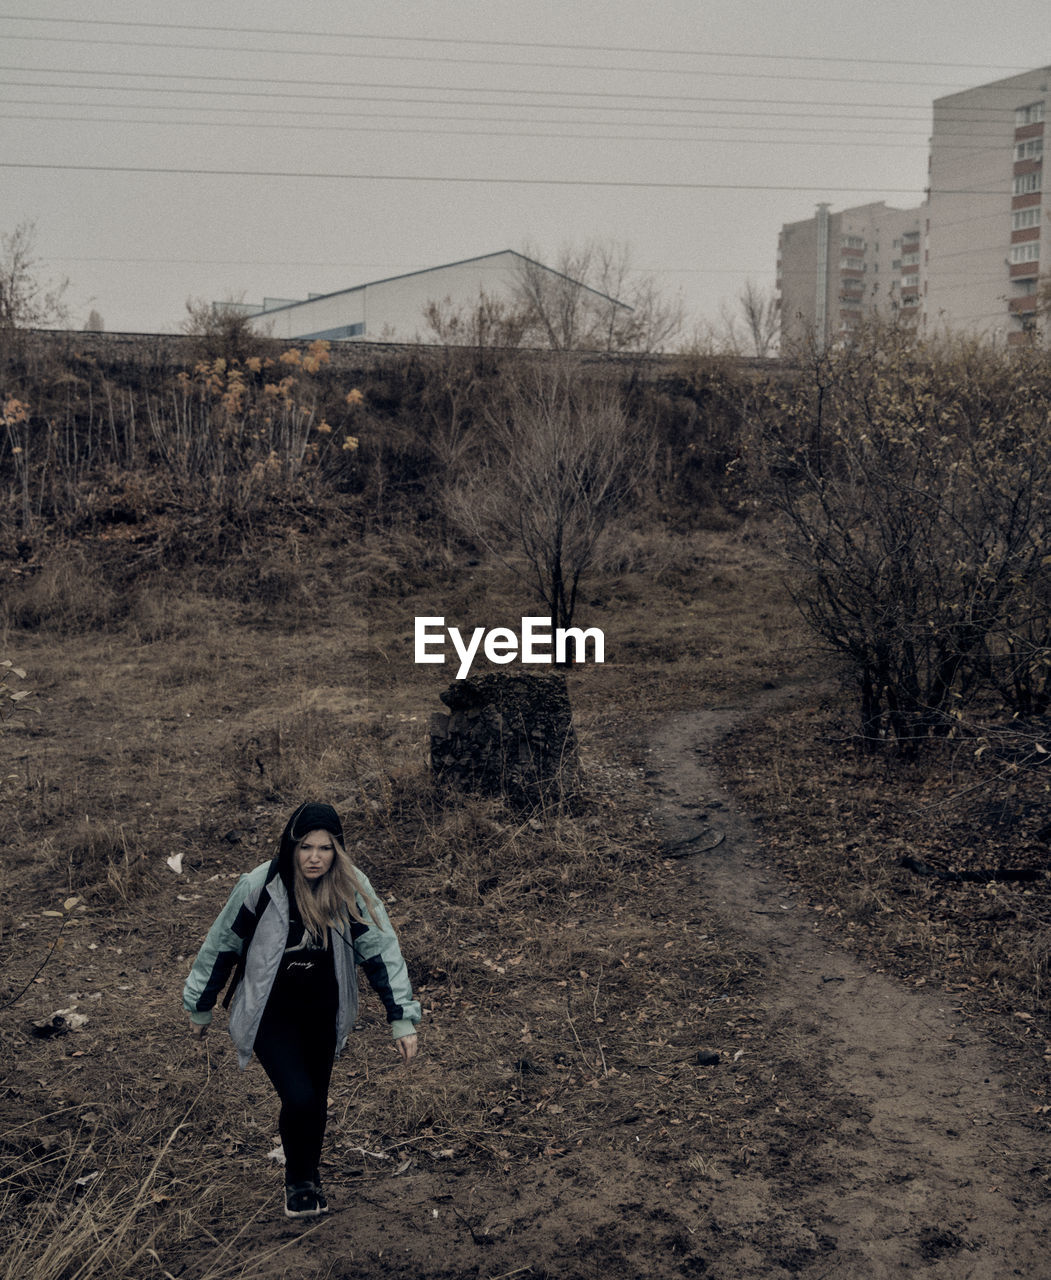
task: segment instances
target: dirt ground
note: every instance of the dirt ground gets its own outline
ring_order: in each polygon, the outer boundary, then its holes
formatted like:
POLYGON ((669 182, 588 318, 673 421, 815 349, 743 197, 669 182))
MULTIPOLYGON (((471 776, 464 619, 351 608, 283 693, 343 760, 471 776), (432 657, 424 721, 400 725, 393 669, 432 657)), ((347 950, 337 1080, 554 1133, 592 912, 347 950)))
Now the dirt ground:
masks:
POLYGON ((767 859, 749 818, 724 789, 706 759, 722 734, 741 723, 747 706, 685 713, 666 722, 653 737, 647 773, 667 843, 687 851, 670 872, 682 918, 710 910, 767 962, 761 990, 741 1049, 720 1043, 718 1069, 731 1070, 746 1054, 772 1086, 762 1122, 741 1130, 742 1148, 732 1166, 705 1160, 703 1143, 696 1143, 701 1179, 688 1189, 646 1153, 645 1140, 612 1151, 585 1147, 517 1179, 512 1189, 488 1177, 417 1178, 385 1182, 386 1196, 365 1198, 381 1215, 391 1212, 405 1234, 400 1248, 385 1250, 374 1240, 357 1203, 309 1239, 319 1267, 338 1253, 354 1261, 333 1265, 332 1276, 371 1275, 596 1277, 702 1275, 718 1280, 779 1280, 790 1276, 876 1280, 910 1274, 966 1280, 1047 1275, 1050 1232, 1046 1124, 1031 1124, 1032 1108, 998 1069, 996 1052, 942 993, 912 989, 860 962, 821 925, 767 859), (703 847, 720 840, 715 849, 689 855, 689 841, 703 847))
POLYGON ((740 708, 687 713, 667 723, 654 741, 653 758, 667 821, 678 840, 696 833, 698 800, 708 809, 709 831, 726 835, 716 850, 689 858, 688 881, 694 894, 709 897, 769 960, 761 1037, 772 1073, 777 1070, 776 1046, 786 1044, 808 1067, 803 1089, 786 1089, 778 1111, 786 1116, 786 1139, 772 1161, 743 1176, 717 1181, 708 1207, 722 1244, 707 1273, 713 1276, 883 1277, 914 1273, 959 1278, 1043 1275, 1048 1265, 1048 1200, 1045 1126, 1030 1124, 1032 1107, 999 1071, 996 1053, 942 992, 906 989, 893 978, 857 960, 810 910, 804 896, 777 873, 751 823, 706 763, 719 738, 742 720, 740 708), (789 1135, 800 1126, 817 1140, 796 1144, 789 1135))
POLYGON ((790 647, 782 606, 760 581, 754 554, 718 544, 711 553, 723 565, 704 591, 667 599, 650 643, 640 630, 607 671, 574 676, 574 697, 591 794, 583 814, 514 827, 491 805, 436 816, 419 795, 423 687, 408 658, 396 659, 392 628, 259 633, 192 618, 170 641, 16 639, 46 698, 47 716, 16 743, 2 886, 3 1002, 28 991, 0 1014, 0 1169, 5 1277, 343 1280, 358 1277, 585 1280, 703 1276, 718 1280, 871 1280, 911 1273, 962 1280, 1049 1275, 1048 1113, 1010 1070, 994 1035, 941 985, 906 987, 780 873, 766 838, 719 779, 718 745, 753 715, 814 700, 815 670, 790 647), (185 971, 233 876, 264 858, 305 778, 353 816, 349 836, 390 905, 425 1012, 419 1060, 406 1072, 388 1043, 374 997, 334 1074, 323 1172, 333 1212, 311 1225, 281 1215, 274 1098, 258 1067, 238 1074, 221 1020, 202 1048, 191 1043, 177 1001, 185 971), (89 1016, 84 1031, 41 1039, 31 1022, 70 1005, 89 1016), (34 1264, 80 1231, 79 1261, 34 1264), (369 672, 369 704, 353 697, 347 668, 369 672), (182 850, 181 872, 164 862, 182 850))
MULTIPOLYGON (((999 1069, 995 1050, 943 993, 911 989, 854 958, 772 866, 746 813, 734 803, 708 762, 712 748, 750 709, 744 706, 678 714, 660 727, 647 750, 647 778, 663 842, 678 855, 665 864, 669 932, 711 918, 722 938, 734 937, 763 964, 762 980, 738 1006, 738 1020, 702 1046, 720 1060, 707 1068, 708 1081, 748 1068, 750 1094, 733 1133, 709 1145, 694 1123, 681 1145, 667 1137, 681 1117, 632 1124, 630 1111, 612 1124, 605 1090, 595 1089, 595 1131, 511 1172, 452 1160, 447 1174, 434 1166, 335 1179, 337 1212, 313 1228, 289 1227, 274 1213, 252 1225, 253 1243, 262 1250, 297 1242, 255 1273, 264 1276, 578 1277, 703 1275, 716 1280, 781 1280, 785 1277, 883 1278, 911 1274, 967 1280, 1046 1276, 1049 1247, 1046 1124, 1032 1122, 1032 1108, 999 1069)), ((762 705, 794 695, 777 690, 756 700, 762 705)))

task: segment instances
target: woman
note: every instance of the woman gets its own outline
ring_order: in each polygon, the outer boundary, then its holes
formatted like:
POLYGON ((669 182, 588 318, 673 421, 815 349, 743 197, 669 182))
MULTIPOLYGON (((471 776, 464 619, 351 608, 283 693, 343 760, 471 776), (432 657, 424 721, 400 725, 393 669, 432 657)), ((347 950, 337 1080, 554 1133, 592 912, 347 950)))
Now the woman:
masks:
POLYGON ((384 1004, 398 1051, 406 1064, 415 1056, 420 1016, 393 928, 370 884, 345 853, 340 818, 328 804, 303 803, 288 820, 275 858, 241 877, 208 934, 185 985, 182 999, 195 1037, 205 1036, 216 1000, 232 971, 237 970, 224 1004, 230 1004, 229 1029, 243 1070, 255 1052, 281 1100, 279 1126, 285 1157, 285 1214, 290 1217, 316 1216, 329 1208, 320 1184, 319 1165, 326 1119, 327 1093, 334 1058, 343 1048, 357 1015, 357 962, 384 1004))

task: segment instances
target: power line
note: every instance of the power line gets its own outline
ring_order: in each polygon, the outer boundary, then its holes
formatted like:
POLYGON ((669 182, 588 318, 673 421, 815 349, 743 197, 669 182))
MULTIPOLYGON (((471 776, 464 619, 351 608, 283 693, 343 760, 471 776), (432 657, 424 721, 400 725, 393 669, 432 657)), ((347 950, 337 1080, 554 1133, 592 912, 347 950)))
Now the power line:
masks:
POLYGON ((545 62, 516 59, 472 58, 438 55, 365 53, 327 49, 306 50, 277 47, 183 43, 174 44, 155 40, 129 40, 100 37, 49 36, 19 34, 8 38, 13 40, 114 47, 149 48, 175 52, 239 53, 290 56, 352 58, 364 61, 384 61, 451 64, 487 69, 491 67, 624 73, 654 75, 681 75, 758 80, 793 80, 824 83, 841 83, 883 85, 891 87, 958 88, 957 82, 936 83, 925 80, 893 80, 852 76, 809 75, 788 72, 766 72, 622 65, 578 62, 545 62))
MULTIPOLYGON (((916 187, 889 187, 867 188, 829 184, 787 185, 731 182, 722 183, 609 179, 452 176, 402 174, 340 173, 325 171, 245 170, 193 168, 189 167, 23 162, 0 160, 0 168, 73 172, 93 172, 154 174, 201 177, 206 176, 378 182, 409 182, 433 184, 501 185, 640 189, 649 190, 716 190, 780 192, 841 192, 853 194, 916 194, 916 187)), ((1003 196, 1003 191, 954 189, 937 194, 1003 196)))
MULTIPOLYGON (((348 102, 363 101, 376 104, 493 107, 505 109, 559 110, 572 109, 572 104, 558 103, 516 103, 512 102, 446 98, 397 97, 375 98, 370 95, 297 93, 251 90, 201 89, 166 87, 155 92, 188 96, 211 96, 256 98, 348 102)), ((748 111, 738 107, 705 107, 621 106, 583 105, 579 110, 632 112, 644 114, 705 115, 731 115, 769 119, 771 106, 748 111)), ((109 92, 138 92, 137 88, 125 86, 101 86, 77 83, 41 84, 30 81, 11 80, 6 83, 11 87, 98 91, 103 88, 109 92)), ((846 117, 847 120, 868 121, 880 120, 900 124, 927 124, 917 118, 866 114, 846 117)), ((793 116, 802 119, 821 119, 824 111, 789 111, 779 104, 774 104, 779 118, 793 116)), ((844 104, 804 103, 798 105, 822 108, 844 104)), ((709 100, 714 103, 732 101, 721 96, 709 100)), ((754 98, 740 100, 746 103, 755 103, 754 98)))
MULTIPOLYGON (((594 127, 613 127, 626 122, 571 119, 553 119, 505 116, 443 115, 390 112, 377 113, 359 110, 343 112, 313 108, 304 110, 282 106, 271 108, 252 106, 239 107, 202 104, 200 108, 211 113, 292 115, 344 119, 415 119, 465 121, 480 123, 512 123, 566 125, 587 124, 594 127)), ((907 140, 915 133, 906 117, 850 116, 849 121, 884 121, 881 129, 856 129, 848 127, 843 118, 813 128, 797 124, 784 129, 775 124, 763 123, 763 133, 796 132, 832 133, 834 143, 847 134, 870 133, 907 140), (905 125, 906 131, 890 132, 884 127, 890 123, 905 125)), ((122 110, 187 111, 195 108, 166 103, 105 103, 57 101, 39 98, 0 98, 0 103, 48 107, 55 106, 122 110)), ((560 108, 541 104, 481 103, 434 99, 390 99, 369 100, 397 105, 460 105, 545 110, 556 110, 560 108)), ((33 82, 9 81, 7 87, 103 91, 101 86, 78 84, 38 84, 33 82)), ((659 128, 692 129, 695 125, 670 121, 654 122, 630 121, 635 128, 659 128)), ((689 114, 749 116, 770 114, 764 110, 751 113, 735 109, 689 112, 689 114)), ((161 93, 199 96, 214 96, 211 90, 165 89, 161 93)), ((317 97, 323 100, 347 101, 327 95, 264 95, 306 100, 317 97)), ((755 125, 711 124, 713 128, 754 132, 755 125)), ((972 134, 1000 144, 1005 139, 1001 131, 972 134)), ((818 120, 820 116, 813 113, 794 113, 781 111, 778 116, 791 116, 803 120, 818 120)), ((138 90, 122 86, 107 86, 108 91, 130 93, 138 90)), ((947 148, 970 146, 970 142, 958 144, 941 144, 947 148)), ((255 92, 247 94, 232 93, 225 96, 265 96, 255 92)), ((661 109, 623 108, 660 113, 661 109)))
MULTIPOLYGON (((394 127, 387 125, 332 125, 274 122, 252 122, 213 120, 147 120, 125 117, 74 116, 0 112, 0 118, 45 123, 50 121, 94 124, 98 123, 168 128, 266 129, 317 133, 375 133, 385 135, 434 135, 443 137, 535 139, 677 143, 694 146, 704 145, 755 146, 788 146, 831 147, 832 143, 825 139, 785 139, 672 136, 652 134, 537 132, 521 128, 513 130, 416 127, 394 127)), ((859 141, 851 142, 851 147, 900 149, 909 143, 902 141, 859 141)), ((916 140, 912 145, 916 147, 924 145, 916 140)))
MULTIPOLYGON (((506 116, 489 116, 400 112, 332 111, 316 108, 300 109, 294 108, 236 107, 202 104, 198 107, 175 104, 126 103, 50 100, 31 98, 0 98, 0 104, 27 106, 116 110, 188 111, 198 109, 214 114, 239 114, 297 116, 351 120, 371 119, 384 120, 414 120, 517 124, 579 125, 584 122, 594 127, 608 128, 619 127, 623 121, 581 121, 577 119, 552 119, 506 116)), ((832 133, 834 137, 828 145, 848 134, 875 134, 882 138, 911 139, 915 131, 891 132, 884 126, 878 129, 849 129, 836 122, 818 126, 792 125, 785 128, 775 125, 764 125, 764 134, 787 132, 832 133)), ((631 121, 635 128, 670 128, 684 130, 697 128, 693 123, 652 122, 631 121)), ((755 124, 732 125, 719 123, 707 127, 755 134, 755 124)), ((987 135, 999 140, 1001 135, 987 135)), ((48 86, 62 88, 79 86, 48 86)))
MULTIPOLYGON (((484 88, 380 82, 356 83, 311 80, 310 85, 329 88, 472 94, 492 93, 580 99, 621 98, 615 103, 580 102, 579 109, 597 112, 628 112, 688 115, 705 113, 769 117, 773 109, 778 116, 791 115, 806 119, 834 110, 852 112, 843 121, 880 120, 931 127, 925 103, 923 116, 867 114, 872 111, 920 111, 919 104, 826 101, 819 99, 767 99, 758 104, 755 95, 739 98, 722 95, 672 95, 641 93, 619 94, 597 91, 484 88), (636 105, 646 103, 729 104, 725 106, 636 105), (807 111, 791 111, 796 107, 813 108, 807 111)), ((571 105, 560 101, 543 102, 446 98, 379 98, 355 92, 337 94, 273 90, 275 84, 299 86, 306 82, 296 78, 239 77, 122 71, 82 71, 66 68, 29 68, 0 65, 0 71, 39 75, 89 75, 94 77, 148 79, 155 85, 158 80, 205 81, 227 84, 257 84, 266 80, 267 88, 248 90, 228 88, 198 89, 177 86, 159 86, 151 91, 158 94, 326 101, 494 107, 508 109, 561 110, 571 105)), ((140 91, 134 86, 12 80, 7 82, 10 87, 80 90, 127 93, 140 91)), ((982 108, 985 114, 974 117, 962 114, 942 117, 943 121, 971 126, 996 123, 992 117, 1013 115, 1013 108, 982 108)))
POLYGON ((727 57, 771 61, 845 63, 853 65, 880 65, 969 70, 1006 70, 1020 73, 1028 69, 1005 64, 934 62, 923 60, 860 58, 825 55, 764 54, 714 50, 658 48, 640 46, 596 45, 573 42, 547 42, 455 37, 443 37, 369 34, 363 32, 299 31, 292 29, 210 26, 137 20, 133 21, 50 17, 22 14, 0 15, 0 20, 161 30, 173 30, 244 35, 269 35, 294 38, 357 39, 387 42, 480 47, 518 48, 722 58, 727 57))
MULTIPOLYGON (((263 260, 182 258, 163 258, 132 256, 78 256, 48 254, 49 261, 67 263, 84 263, 192 266, 274 267, 273 258, 263 260)), ((367 269, 400 274, 413 274, 430 269, 433 264, 375 263, 351 263, 327 261, 303 261, 281 259, 281 267, 307 268, 313 270, 328 270, 367 269)), ((739 275, 754 270, 753 266, 699 268, 679 267, 639 267, 638 275, 739 275)), ((959 279, 968 284, 986 284, 1009 283, 1002 275, 977 277, 970 271, 955 270, 936 273, 939 284, 945 279, 959 279)), ((789 270, 781 273, 783 279, 813 280, 813 271, 789 270)), ((764 273, 773 276, 776 272, 771 268, 764 273)))
MULTIPOLYGON (((158 94, 203 97, 286 99, 294 101, 354 102, 361 101, 378 105, 462 106, 514 110, 552 111, 573 109, 574 104, 531 102, 522 103, 471 99, 403 97, 377 98, 367 94, 292 93, 272 90, 202 89, 165 86, 152 91, 158 94)), ((577 110, 596 112, 632 112, 644 114, 682 115, 737 115, 745 118, 758 117, 768 122, 773 108, 778 118, 791 116, 803 120, 827 118, 827 108, 865 108, 905 110, 909 108, 895 104, 830 103, 817 100, 786 100, 756 105, 752 112, 739 106, 715 107, 681 107, 581 104, 577 110), (817 110, 795 111, 784 109, 791 106, 806 106, 817 110)), ((120 93, 141 92, 138 87, 115 85, 104 86, 73 82, 48 82, 8 80, 5 86, 32 89, 52 89, 120 93)), ((851 122, 883 121, 897 124, 930 127, 929 118, 877 114, 867 113, 838 117, 826 127, 836 130, 851 122)), ((732 99, 720 95, 709 98, 683 99, 700 102, 756 104, 756 98, 732 99)), ((972 127, 993 122, 967 120, 960 115, 945 119, 972 127)), ((124 75, 133 73, 113 72, 88 74, 124 75)), ((991 132, 985 136, 998 139, 1002 134, 991 132)), ((169 104, 159 104, 155 109, 166 109, 169 104)), ((210 111, 225 108, 209 106, 210 111)), ((59 74, 78 74, 74 72, 55 72, 59 74)), ((486 90, 468 90, 479 94, 486 90)), ((210 79, 216 77, 188 77, 210 79)))
MULTIPOLYGON (((713 124, 707 128, 748 132, 749 137, 642 134, 531 132, 521 127, 511 130, 420 127, 392 127, 389 123, 377 124, 334 125, 289 123, 285 120, 269 121, 231 121, 208 119, 141 119, 123 115, 112 117, 0 113, 0 118, 44 123, 53 122, 126 124, 167 128, 211 128, 289 130, 309 132, 372 133, 395 135, 433 134, 443 136, 631 141, 748 146, 813 146, 830 148, 841 143, 843 132, 832 125, 809 131, 834 135, 830 138, 769 138, 768 133, 808 132, 795 125, 785 129, 765 130, 762 137, 755 136, 754 127, 713 124)), ((366 117, 387 122, 392 119, 425 120, 432 125, 445 122, 498 123, 559 127, 586 124, 594 128, 614 128, 629 124, 636 128, 667 128, 694 129, 701 126, 662 123, 559 120, 518 120, 506 117, 440 116, 405 113, 382 114, 371 113, 366 117)), ((99 104, 87 102, 42 102, 34 99, 0 99, 0 106, 74 107, 89 110, 143 110, 161 112, 172 108, 147 104, 99 104)), ((851 147, 903 149, 928 145, 926 141, 904 133, 889 134, 881 130, 853 130, 849 133, 878 133, 883 141, 851 141, 851 147)), ((978 147, 964 142, 944 145, 939 150, 963 152, 970 156, 1001 154, 998 146, 978 147)), ((361 113, 307 112, 288 113, 361 120, 361 113)), ((238 108, 205 108, 209 111, 236 112, 238 108)))
MULTIPOLYGON (((273 268, 274 259, 254 260, 109 256, 80 257, 48 254, 49 261, 68 263, 87 263, 195 266, 259 266, 273 268)), ((298 261, 282 259, 281 266, 317 270, 363 268, 401 274, 410 274, 429 269, 428 265, 394 263, 355 263, 298 261)), ((708 275, 735 275, 747 270, 743 267, 697 268, 646 267, 638 269, 641 274, 708 275)))
MULTIPOLYGON (((716 102, 756 104, 756 95, 739 98, 716 95, 605 92, 600 90, 550 90, 546 89, 458 86, 394 82, 348 82, 344 80, 320 80, 311 77, 307 83, 320 88, 343 88, 446 93, 490 93, 581 99, 618 99, 622 100, 679 103, 705 103, 716 102)), ((303 78, 289 77, 209 75, 198 73, 189 74, 147 71, 88 71, 76 68, 28 67, 17 65, 0 65, 0 71, 23 74, 82 75, 135 79, 219 82, 223 84, 266 84, 266 96, 274 96, 268 87, 274 85, 303 85, 303 78)), ((799 99, 767 100, 763 101, 767 112, 782 102, 788 105, 841 109, 857 107, 904 110, 927 110, 929 103, 862 103, 799 99)), ((613 106, 597 108, 608 110, 629 108, 613 106)), ((988 108, 994 112, 1001 112, 996 108, 988 108)))

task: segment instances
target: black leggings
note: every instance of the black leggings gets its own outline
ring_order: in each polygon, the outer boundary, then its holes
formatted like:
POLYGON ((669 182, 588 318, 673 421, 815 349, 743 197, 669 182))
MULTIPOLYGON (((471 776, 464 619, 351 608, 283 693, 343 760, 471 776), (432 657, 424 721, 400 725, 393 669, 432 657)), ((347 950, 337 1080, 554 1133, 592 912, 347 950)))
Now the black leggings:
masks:
POLYGON ((285 1157, 285 1180, 288 1185, 317 1180, 326 1122, 327 1097, 335 1050, 335 1013, 330 1017, 314 1017, 309 1022, 271 1011, 268 1007, 257 1034, 254 1051, 280 1098, 279 1130, 285 1157))

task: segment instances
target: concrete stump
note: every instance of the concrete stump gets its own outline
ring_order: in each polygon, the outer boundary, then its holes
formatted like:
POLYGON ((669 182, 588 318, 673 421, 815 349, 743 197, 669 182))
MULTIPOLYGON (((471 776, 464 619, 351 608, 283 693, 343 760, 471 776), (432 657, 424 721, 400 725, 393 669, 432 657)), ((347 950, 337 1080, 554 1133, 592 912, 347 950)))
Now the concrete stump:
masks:
POLYGON ((576 793, 580 780, 579 755, 565 679, 561 674, 538 675, 494 673, 456 681, 440 695, 450 714, 433 714, 430 731, 432 777, 439 790, 505 797, 518 808, 568 800, 576 793))

